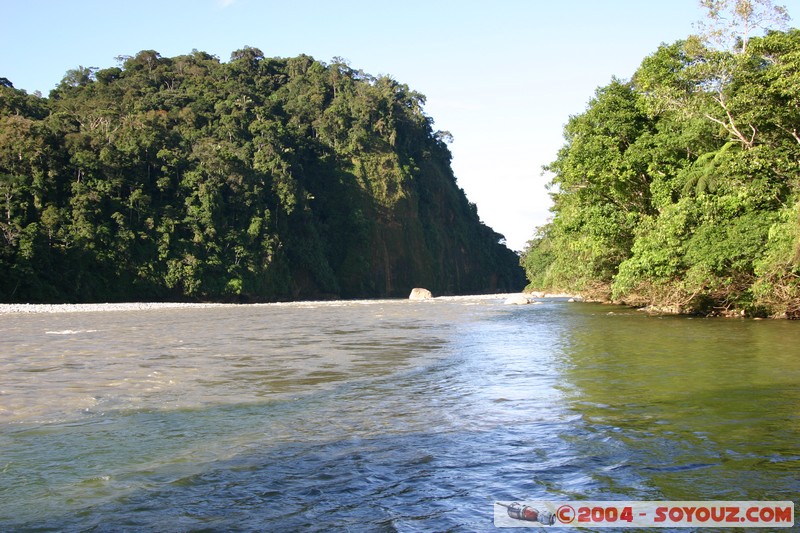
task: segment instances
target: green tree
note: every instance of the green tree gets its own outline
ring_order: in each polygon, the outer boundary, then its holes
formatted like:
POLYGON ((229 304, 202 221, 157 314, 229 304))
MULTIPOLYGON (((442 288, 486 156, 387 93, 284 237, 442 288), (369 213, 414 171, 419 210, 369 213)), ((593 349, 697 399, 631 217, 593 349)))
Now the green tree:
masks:
POLYGON ((538 231, 522 259, 533 287, 591 291, 633 304, 652 304, 690 312, 725 313, 742 310, 754 314, 790 315, 799 311, 796 207, 800 190, 800 141, 797 134, 798 93, 796 56, 800 48, 800 32, 794 30, 750 38, 738 53, 708 48, 694 38, 661 47, 644 61, 628 85, 616 81, 601 90, 584 113, 572 118, 565 129, 567 141, 557 160, 547 168, 555 173, 551 186, 554 190, 553 220, 538 231))
POLYGON ((324 297, 401 296, 420 283, 439 293, 519 289, 523 281, 516 256, 501 244, 501 237, 484 226, 451 175, 449 152, 423 111, 424 97, 389 77, 374 78, 336 59, 330 66, 304 55, 294 58, 267 58, 257 48, 245 47, 234 52, 227 63, 200 51, 170 59, 151 49, 119 58, 119 67, 72 69, 46 100, 17 91, 9 80, 0 81, 0 298, 7 300, 102 301, 129 299, 222 299, 240 301, 324 297))

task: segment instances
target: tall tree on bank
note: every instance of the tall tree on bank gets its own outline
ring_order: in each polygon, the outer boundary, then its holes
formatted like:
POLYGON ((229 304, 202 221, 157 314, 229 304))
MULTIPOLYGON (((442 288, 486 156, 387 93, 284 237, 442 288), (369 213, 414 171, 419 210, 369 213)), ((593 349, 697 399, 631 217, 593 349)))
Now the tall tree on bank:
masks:
MULTIPOLYGON (((592 101, 585 113, 572 118, 566 128, 566 144, 553 164, 554 216, 552 222, 538 230, 523 258, 532 287, 592 292, 600 297, 640 305, 648 304, 689 312, 795 316, 800 310, 800 158, 800 83, 796 83, 800 70, 800 31, 794 30, 750 38, 734 52, 706 47, 697 37, 664 46, 645 60, 628 84, 631 104, 639 112, 639 134, 625 152, 626 161, 642 153, 637 168, 646 179, 646 191, 618 187, 630 180, 631 168, 609 161, 610 146, 591 155, 583 147, 607 142, 607 125, 630 121, 631 111, 609 107, 600 97, 592 101), (580 245, 600 230, 606 235, 630 236, 594 244, 595 255, 611 258, 598 270, 580 245), (602 108, 611 115, 575 137, 576 124, 585 123, 602 108), (606 176, 596 193, 587 195, 588 186, 599 175, 606 176), (608 195, 622 192, 626 197, 609 208, 608 195), (571 160, 580 161, 581 167, 564 164, 571 160), (622 207, 636 204, 636 211, 622 207)), ((616 80, 598 92, 599 96, 622 83, 616 80)))

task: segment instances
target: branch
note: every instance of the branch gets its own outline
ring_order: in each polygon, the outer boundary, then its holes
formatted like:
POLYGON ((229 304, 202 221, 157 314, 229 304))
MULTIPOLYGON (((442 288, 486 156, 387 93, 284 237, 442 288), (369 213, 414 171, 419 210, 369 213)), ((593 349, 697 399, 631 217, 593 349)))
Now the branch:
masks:
POLYGON ((721 94, 713 99, 723 108, 729 121, 727 122, 716 118, 707 113, 704 116, 709 119, 725 128, 728 132, 734 136, 748 149, 753 147, 757 131, 755 127, 751 125, 749 125, 753 132, 752 136, 748 140, 736 126, 734 119, 721 94))
POLYGON ((780 129, 787 133, 791 136, 799 143, 800 143, 800 133, 799 135, 796 128, 790 130, 782 126, 778 126, 780 129))

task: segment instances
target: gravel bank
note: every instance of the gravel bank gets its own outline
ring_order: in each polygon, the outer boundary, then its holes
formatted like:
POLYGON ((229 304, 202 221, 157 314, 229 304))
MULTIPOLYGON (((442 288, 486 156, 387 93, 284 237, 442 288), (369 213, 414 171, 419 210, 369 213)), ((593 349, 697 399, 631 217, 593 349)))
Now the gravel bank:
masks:
POLYGON ((111 311, 134 311, 179 308, 201 308, 218 307, 232 304, 198 303, 175 303, 132 302, 130 303, 103 303, 81 304, 0 304, 0 314, 24 313, 28 314, 51 313, 96 312, 111 311))

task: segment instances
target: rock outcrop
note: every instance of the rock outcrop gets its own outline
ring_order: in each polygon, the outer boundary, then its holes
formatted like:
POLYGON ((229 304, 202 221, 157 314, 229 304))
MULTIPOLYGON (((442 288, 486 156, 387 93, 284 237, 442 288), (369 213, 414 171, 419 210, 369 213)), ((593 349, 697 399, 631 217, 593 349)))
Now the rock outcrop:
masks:
POLYGON ((505 300, 504 304, 509 305, 526 305, 531 303, 529 299, 521 294, 511 296, 505 300))
POLYGON ((433 298, 432 294, 429 290, 422 288, 413 288, 409 296, 409 300, 427 300, 433 298))

